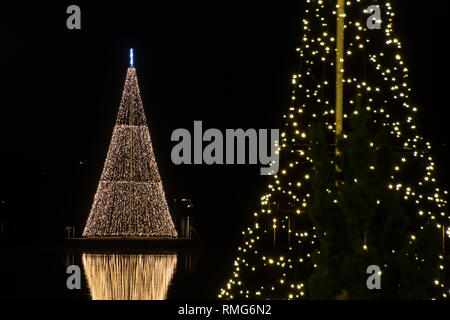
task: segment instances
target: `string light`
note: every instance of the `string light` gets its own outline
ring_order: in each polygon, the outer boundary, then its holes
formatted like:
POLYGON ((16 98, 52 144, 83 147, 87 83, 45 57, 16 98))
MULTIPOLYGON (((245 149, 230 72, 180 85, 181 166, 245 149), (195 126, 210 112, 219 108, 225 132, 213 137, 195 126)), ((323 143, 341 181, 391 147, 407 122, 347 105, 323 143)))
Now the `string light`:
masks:
POLYGON ((82 236, 143 236, 178 237, 170 214, 154 154, 142 102, 140 96, 135 67, 128 69, 121 102, 109 149, 91 210, 82 236))
MULTIPOLYGON (((311 203, 311 178, 313 170, 309 141, 297 139, 307 133, 312 123, 319 120, 326 125, 328 141, 334 141, 336 128, 334 109, 335 92, 333 85, 336 73, 335 57, 336 37, 336 7, 329 2, 318 0, 306 0, 305 16, 302 20, 303 34, 300 47, 296 50, 301 61, 301 71, 292 76, 293 91, 288 114, 283 116, 284 122, 279 150, 281 175, 276 175, 261 198, 259 211, 253 215, 254 223, 259 228, 249 228, 243 232, 244 244, 240 246, 232 275, 217 296, 223 299, 301 299, 306 297, 307 289, 304 284, 311 274, 312 254, 317 251, 315 229, 308 217, 308 210, 311 203), (250 237, 259 239, 251 245, 255 250, 247 250, 246 240, 250 237), (283 255, 286 264, 269 263, 276 260, 276 255, 283 255)), ((415 213, 418 221, 414 238, 418 237, 425 223, 431 219, 448 228, 446 232, 442 228, 442 234, 450 238, 449 217, 446 213, 446 192, 436 187, 435 164, 430 154, 431 144, 418 135, 415 121, 418 108, 411 103, 411 90, 408 84, 408 70, 403 59, 401 42, 395 37, 393 29, 394 12, 389 1, 377 1, 383 11, 382 30, 367 30, 364 19, 369 17, 363 12, 374 2, 367 0, 348 0, 345 4, 345 66, 343 83, 344 87, 344 129, 352 117, 358 115, 357 104, 354 100, 357 95, 361 96, 362 109, 367 110, 370 116, 369 122, 373 128, 388 128, 391 135, 390 143, 399 150, 393 165, 391 178, 386 187, 402 194, 403 204, 410 212, 415 213), (405 172, 411 173, 405 179, 405 172)), ((442 281, 436 280, 443 293, 441 297, 446 298, 449 292, 442 281)), ((362 243, 363 249, 369 252, 371 248, 362 243)), ((446 268, 441 258, 440 271, 446 268)), ((375 148, 375 144, 371 142, 370 147, 375 148)), ((377 167, 369 168, 376 172, 377 167)), ((436 248, 436 252, 441 252, 440 248, 436 248)))

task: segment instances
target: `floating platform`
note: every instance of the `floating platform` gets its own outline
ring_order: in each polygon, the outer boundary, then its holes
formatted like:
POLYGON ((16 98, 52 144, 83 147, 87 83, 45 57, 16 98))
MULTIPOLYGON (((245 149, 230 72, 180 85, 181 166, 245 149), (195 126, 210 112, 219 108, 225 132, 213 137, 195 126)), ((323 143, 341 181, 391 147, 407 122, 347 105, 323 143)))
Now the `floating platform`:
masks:
POLYGON ((85 251, 109 250, 120 250, 124 249, 131 250, 135 249, 141 251, 173 251, 193 249, 198 249, 202 247, 200 242, 197 240, 185 238, 174 238, 152 237, 89 237, 85 238, 72 238, 64 240, 64 245, 66 248, 77 249, 85 251))

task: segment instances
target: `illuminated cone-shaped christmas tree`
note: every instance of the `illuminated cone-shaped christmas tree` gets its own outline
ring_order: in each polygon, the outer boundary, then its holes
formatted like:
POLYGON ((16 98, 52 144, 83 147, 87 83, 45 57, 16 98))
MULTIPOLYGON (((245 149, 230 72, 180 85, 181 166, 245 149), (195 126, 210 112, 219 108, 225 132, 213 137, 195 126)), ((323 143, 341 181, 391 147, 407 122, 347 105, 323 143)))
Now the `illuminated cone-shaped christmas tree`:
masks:
MULTIPOLYGON (((342 16, 342 31, 345 35, 341 49, 342 59, 336 58, 339 39, 337 19, 337 0, 306 0, 305 16, 302 21, 303 33, 301 44, 297 50, 301 61, 299 71, 293 75, 292 103, 284 117, 284 129, 281 134, 280 155, 280 171, 268 185, 267 192, 261 196, 261 209, 254 213, 254 223, 243 231, 243 240, 235 260, 232 275, 217 296, 227 299, 292 299, 308 297, 308 279, 319 267, 312 258, 318 253, 318 241, 326 236, 318 231, 311 219, 310 214, 317 190, 312 188, 312 181, 318 166, 313 160, 311 133, 311 124, 320 123, 324 129, 329 152, 334 159, 336 132, 336 108, 339 99, 343 106, 343 132, 337 135, 345 141, 351 128, 350 122, 363 113, 368 117, 368 125, 370 132, 387 131, 390 146, 395 150, 392 163, 383 186, 400 199, 402 208, 412 220, 408 233, 398 235, 405 238, 412 248, 417 239, 423 236, 424 225, 430 225, 442 240, 429 255, 439 262, 432 276, 416 281, 424 281, 435 289, 435 294, 428 298, 446 298, 449 294, 444 275, 446 262, 445 242, 450 235, 450 221, 446 211, 445 192, 438 187, 435 172, 435 164, 430 154, 431 145, 418 134, 416 124, 417 107, 412 104, 408 82, 408 70, 402 57, 402 44, 393 31, 394 12, 389 1, 383 0, 338 1, 345 10, 342 16), (381 29, 368 29, 366 22, 371 14, 367 9, 374 4, 379 6, 382 14, 381 29), (342 63, 338 70, 343 73, 337 76, 336 65, 342 63)), ((360 240, 357 250, 371 252, 371 238, 366 246, 365 233, 354 236, 360 240)), ((375 213, 383 204, 380 200, 367 198, 366 206, 372 206, 375 213)), ((335 182, 319 192, 335 194, 335 182)), ((374 139, 366 146, 376 150, 380 147, 374 139)), ((414 255, 419 270, 423 261, 423 256, 414 255)), ((367 170, 381 170, 367 162, 367 170)), ((356 270, 364 281, 365 270, 356 270)), ((395 248, 387 246, 388 252, 396 253, 395 248)), ((337 200, 330 207, 340 209, 337 200)), ((359 180, 355 177, 350 182, 357 184, 359 180)), ((324 211, 325 221, 327 214, 333 213, 324 211)), ((357 207, 353 214, 359 214, 357 207)))
POLYGON ((154 154, 142 102, 140 96, 135 67, 128 68, 122 99, 107 156, 91 210, 82 236, 117 236, 122 235, 137 236, 178 237, 170 214, 154 154))

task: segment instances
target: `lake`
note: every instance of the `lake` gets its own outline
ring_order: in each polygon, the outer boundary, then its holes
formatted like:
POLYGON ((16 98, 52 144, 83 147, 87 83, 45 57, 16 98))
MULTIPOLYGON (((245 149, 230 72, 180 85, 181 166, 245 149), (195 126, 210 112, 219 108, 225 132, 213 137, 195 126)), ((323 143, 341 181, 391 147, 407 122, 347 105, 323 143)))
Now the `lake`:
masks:
POLYGON ((220 271, 226 263, 219 250, 206 250, 150 251, 124 249, 116 250, 85 250, 58 248, 42 248, 24 245, 10 248, 1 248, 0 287, 0 297, 8 299, 20 299, 105 300, 163 300, 167 299, 176 300, 216 299, 220 287, 225 281, 226 273, 220 271), (66 285, 67 279, 71 274, 65 273, 69 265, 75 265, 79 267, 81 272, 81 289, 69 290, 66 285))

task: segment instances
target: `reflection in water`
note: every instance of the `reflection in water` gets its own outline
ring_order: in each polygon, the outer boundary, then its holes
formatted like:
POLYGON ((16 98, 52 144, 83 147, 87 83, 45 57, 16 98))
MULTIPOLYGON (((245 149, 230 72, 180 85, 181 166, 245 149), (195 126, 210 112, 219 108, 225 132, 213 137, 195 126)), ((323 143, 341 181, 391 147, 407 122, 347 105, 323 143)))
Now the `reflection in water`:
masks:
POLYGON ((82 260, 91 295, 93 300, 162 300, 166 299, 168 288, 174 274, 177 263, 177 254, 90 254, 82 253, 82 260))

